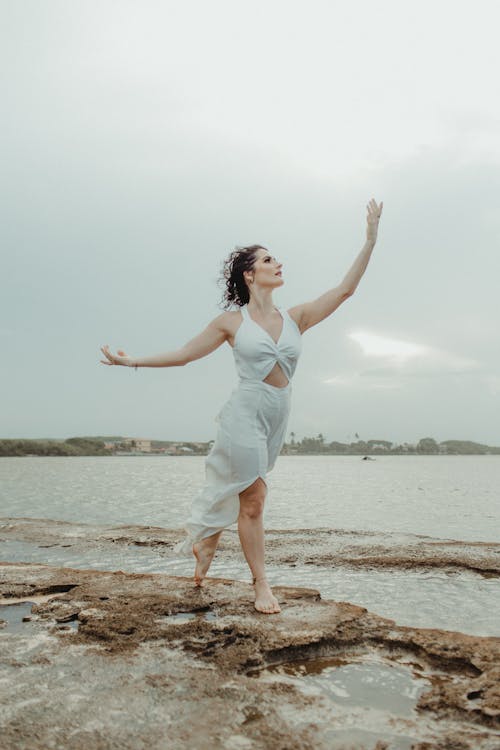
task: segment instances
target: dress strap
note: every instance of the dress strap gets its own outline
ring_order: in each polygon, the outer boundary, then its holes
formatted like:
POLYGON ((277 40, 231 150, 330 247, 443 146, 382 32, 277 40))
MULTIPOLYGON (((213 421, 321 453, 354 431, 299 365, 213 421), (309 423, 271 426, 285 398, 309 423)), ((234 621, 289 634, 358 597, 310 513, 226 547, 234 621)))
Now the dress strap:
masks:
POLYGON ((288 319, 299 332, 300 333, 301 333, 299 328, 296 322, 290 315, 287 310, 280 307, 281 308, 278 308, 284 316, 284 318, 288 319))
POLYGON ((284 319, 286 318, 290 319, 290 317, 287 311, 287 310, 280 306, 276 306, 280 313, 284 319))
POLYGON ((240 307, 240 311, 242 315, 243 319, 249 320, 249 314, 247 309, 247 305, 246 304, 240 307))

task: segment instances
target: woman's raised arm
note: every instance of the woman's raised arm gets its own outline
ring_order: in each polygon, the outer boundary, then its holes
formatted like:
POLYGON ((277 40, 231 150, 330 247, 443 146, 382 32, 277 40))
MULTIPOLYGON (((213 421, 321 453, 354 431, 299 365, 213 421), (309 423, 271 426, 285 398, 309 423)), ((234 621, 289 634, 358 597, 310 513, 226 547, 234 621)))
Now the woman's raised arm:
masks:
POLYGON ((117 355, 112 355, 107 344, 100 349, 107 359, 99 361, 107 365, 119 365, 133 367, 161 367, 182 366, 192 361, 206 356, 222 345, 228 337, 226 322, 227 313, 223 313, 207 325, 203 331, 177 350, 147 357, 136 357, 128 356, 123 350, 117 350, 117 355))
POLYGON ((315 325, 330 315, 348 298, 353 294, 366 268, 376 241, 379 221, 383 206, 383 201, 378 206, 373 198, 367 205, 367 238, 365 244, 341 283, 336 287, 329 290, 313 301, 295 306, 289 310, 290 316, 294 319, 302 333, 309 328, 315 325))

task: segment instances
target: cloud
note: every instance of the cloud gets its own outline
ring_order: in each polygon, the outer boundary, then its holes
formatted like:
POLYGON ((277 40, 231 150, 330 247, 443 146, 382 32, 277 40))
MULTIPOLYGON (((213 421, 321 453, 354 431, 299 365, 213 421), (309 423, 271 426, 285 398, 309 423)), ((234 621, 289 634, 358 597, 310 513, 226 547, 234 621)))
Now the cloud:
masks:
MULTIPOLYGON (((378 389, 401 389, 406 378, 435 378, 462 375, 476 374, 483 367, 479 361, 465 357, 434 347, 405 340, 401 340, 382 335, 359 331, 347 335, 360 346, 364 357, 376 361, 375 365, 358 369, 326 379, 322 382, 329 385, 378 389)), ((495 385, 492 380, 490 387, 495 391, 495 385)))
POLYGON ((390 375, 396 373, 410 376, 423 374, 430 375, 459 374, 474 371, 481 367, 481 363, 476 360, 458 355, 439 348, 407 341, 395 339, 380 335, 362 332, 348 334, 349 337, 360 345, 365 356, 375 358, 382 362, 381 366, 365 370, 363 374, 377 373, 381 375, 386 374, 390 375))
POLYGON ((360 345, 365 355, 370 356, 385 357, 400 362, 404 362, 411 358, 424 355, 428 352, 428 347, 410 342, 394 339, 374 334, 362 332, 348 334, 348 336, 360 345))
POLYGON ((396 390, 402 388, 402 382, 396 379, 384 379, 378 380, 377 377, 369 379, 365 377, 366 373, 360 372, 352 372, 350 373, 340 374, 333 377, 322 380, 325 384, 344 387, 365 389, 372 390, 396 390))

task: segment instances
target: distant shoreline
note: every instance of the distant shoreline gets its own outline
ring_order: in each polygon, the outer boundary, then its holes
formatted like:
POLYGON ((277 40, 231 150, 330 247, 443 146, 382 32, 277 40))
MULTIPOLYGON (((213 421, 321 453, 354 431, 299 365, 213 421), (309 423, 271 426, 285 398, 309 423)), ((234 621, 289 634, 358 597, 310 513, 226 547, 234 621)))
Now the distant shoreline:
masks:
MULTIPOLYGON (((65 440, 56 440, 47 438, 37 439, 0 439, 0 457, 91 456, 207 456, 214 442, 158 441, 141 438, 127 438, 114 436, 109 438, 101 437, 76 437, 65 440)), ((358 441, 350 444, 333 441, 328 444, 320 433, 316 438, 306 438, 284 444, 280 455, 297 456, 357 456, 369 460, 380 456, 415 455, 500 455, 500 448, 470 441, 449 440, 438 443, 431 437, 423 438, 416 444, 405 443, 396 444, 383 440, 358 441)))
MULTIPOLYGON (((16 457, 20 458, 31 457, 39 458, 52 457, 62 457, 66 458, 81 457, 144 457, 173 458, 189 458, 209 455, 204 453, 190 454, 176 454, 140 453, 113 453, 109 452, 104 454, 83 454, 62 455, 58 453, 36 454, 23 454, 1 455, 0 458, 7 458, 16 457)), ((366 454, 367 457, 375 460, 376 458, 392 456, 434 456, 438 458, 445 456, 483 456, 500 455, 500 453, 442 453, 438 454, 410 452, 400 453, 387 453, 381 454, 366 454)), ((339 457, 346 456, 364 458, 363 454, 349 453, 325 453, 281 453, 280 456, 326 456, 324 457, 333 456, 339 457)))

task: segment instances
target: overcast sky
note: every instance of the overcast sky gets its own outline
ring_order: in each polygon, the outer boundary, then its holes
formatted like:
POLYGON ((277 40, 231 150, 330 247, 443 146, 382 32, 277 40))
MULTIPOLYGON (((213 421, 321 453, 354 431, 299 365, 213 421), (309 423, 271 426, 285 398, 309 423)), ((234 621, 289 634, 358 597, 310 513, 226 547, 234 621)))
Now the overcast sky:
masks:
POLYGON ((175 2, 88 0, 14 0, 0 3, 1 146, 2 150, 0 317, 1 376, 0 437, 65 437, 104 434, 176 440, 209 440, 215 436, 215 416, 237 382, 230 345, 183 368, 111 368, 99 363, 103 343, 140 357, 179 348, 220 312, 217 280, 222 260, 237 245, 263 243, 283 264, 285 284, 275 294, 274 303, 285 308, 310 300, 339 283, 364 244, 367 202, 372 197, 385 203, 377 245, 358 289, 332 316, 304 334, 303 351, 293 382, 293 404, 289 427, 299 437, 323 433, 327 440, 382 439, 413 442, 422 437, 468 439, 500 445, 499 279, 500 193, 499 5, 493 0, 364 1, 190 0, 175 2))

